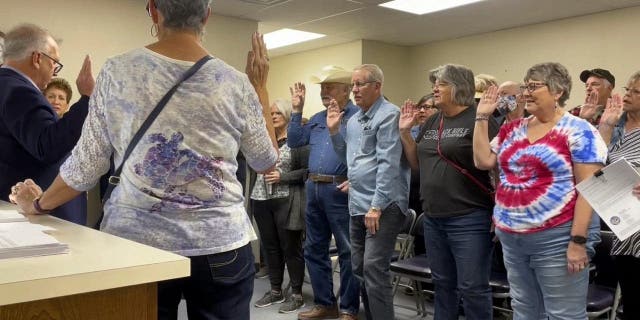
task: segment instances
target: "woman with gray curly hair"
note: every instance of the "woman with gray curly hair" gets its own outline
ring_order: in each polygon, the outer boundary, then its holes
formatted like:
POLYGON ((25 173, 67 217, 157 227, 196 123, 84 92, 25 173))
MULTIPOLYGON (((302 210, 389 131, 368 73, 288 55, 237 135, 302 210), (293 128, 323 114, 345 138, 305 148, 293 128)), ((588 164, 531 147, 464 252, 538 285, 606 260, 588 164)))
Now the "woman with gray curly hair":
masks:
POLYGON ((558 63, 543 63, 532 66, 526 73, 522 90, 526 109, 532 116, 510 122, 502 126, 497 136, 490 142, 487 136, 487 120, 497 106, 497 87, 490 87, 483 96, 477 109, 473 148, 475 165, 481 169, 491 169, 498 165, 500 181, 497 188, 493 218, 496 228, 496 233, 502 244, 515 319, 587 319, 585 302, 587 293, 589 257, 594 253, 593 247, 599 240, 599 221, 584 198, 576 192, 575 185, 590 176, 602 167, 607 157, 606 145, 597 130, 586 121, 565 112, 562 108, 569 97, 571 86, 571 78, 566 68, 558 63))
POLYGON ((44 213, 62 204, 81 192, 90 189, 109 168, 109 158, 113 156, 116 167, 124 163, 119 181, 105 204, 101 230, 141 243, 189 257, 191 261, 191 276, 186 278, 165 281, 158 283, 158 319, 176 319, 179 301, 185 297, 189 319, 249 319, 253 286, 254 262, 250 243, 256 236, 244 206, 242 187, 235 174, 238 166, 236 156, 241 149, 250 167, 259 172, 270 172, 278 159, 278 155, 266 90, 268 63, 264 43, 258 33, 253 36, 253 51, 248 55, 247 68, 248 77, 210 54, 202 45, 201 38, 210 13, 210 0, 150 0, 146 8, 152 23, 152 36, 159 38, 154 43, 112 58, 106 62, 97 78, 96 88, 91 98, 89 112, 79 140, 71 155, 62 166, 54 183, 42 194, 32 182, 26 181, 12 199, 28 214, 44 213), (177 84, 176 90, 127 158, 123 160, 134 135, 160 100, 177 84), (181 82, 182 77, 195 66, 201 66, 191 77, 181 82))
MULTIPOLYGON (((491 211, 493 204, 489 172, 475 167, 473 162, 472 141, 476 111, 474 97, 475 88, 473 71, 463 66, 447 64, 430 71, 429 79, 433 85, 433 96, 439 112, 427 119, 416 139, 411 136, 411 128, 418 120, 410 101, 403 106, 399 127, 405 154, 412 168, 420 171, 420 193, 425 217, 423 221, 426 252, 429 258, 435 287, 434 320, 457 319, 461 297, 466 319, 492 319, 492 298, 489 283, 492 244, 491 237, 491 211)), ((483 134, 494 136, 498 130, 498 124, 490 118, 491 129, 483 134)))

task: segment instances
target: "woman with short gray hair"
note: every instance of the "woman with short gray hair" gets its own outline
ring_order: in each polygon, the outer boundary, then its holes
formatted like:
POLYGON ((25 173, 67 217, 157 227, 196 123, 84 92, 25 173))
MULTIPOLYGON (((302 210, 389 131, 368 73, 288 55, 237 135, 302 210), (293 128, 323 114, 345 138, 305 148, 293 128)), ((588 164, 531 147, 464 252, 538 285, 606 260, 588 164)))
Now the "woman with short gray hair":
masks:
POLYGON ((522 90, 526 109, 532 116, 505 123, 491 143, 487 135, 487 119, 497 107, 497 87, 491 87, 484 94, 478 106, 473 146, 475 166, 482 169, 491 169, 498 166, 500 182, 497 188, 493 218, 502 247, 505 266, 507 270, 515 319, 587 319, 586 303, 589 275, 589 258, 594 252, 593 246, 599 241, 599 220, 585 199, 576 192, 576 184, 590 177, 601 168, 607 157, 606 145, 597 130, 586 121, 565 112, 562 107, 570 95, 571 79, 566 68, 558 63, 543 63, 532 66, 526 73, 522 90))
POLYGON ((245 209, 241 184, 236 177, 237 165, 236 156, 241 149, 249 165, 258 172, 270 172, 279 158, 266 94, 267 60, 265 44, 257 33, 253 35, 253 50, 248 56, 247 71, 249 77, 209 54, 201 42, 202 31, 210 15, 209 0, 149 0, 147 11, 152 22, 152 35, 158 38, 156 42, 109 59, 100 72, 81 137, 71 155, 61 167, 59 175, 49 189, 40 194, 33 184, 13 197, 23 211, 29 214, 43 213, 58 206, 74 196, 93 187, 109 168, 109 160, 112 155, 116 167, 124 164, 117 185, 105 203, 101 230, 141 243, 189 257, 191 264, 191 275, 187 278, 163 281, 158 284, 158 319, 176 319, 179 301, 185 297, 189 319, 249 319, 255 269, 250 242, 257 238, 245 209), (163 98, 177 83, 177 89, 137 143, 131 143, 135 134, 163 98), (125 151, 131 145, 136 146, 125 161, 125 151), (194 72, 190 78, 182 81, 189 72, 194 72))
MULTIPOLYGON (((401 137, 405 154, 412 168, 420 171, 420 193, 425 217, 423 221, 426 252, 429 257, 435 287, 434 320, 457 319, 461 297, 467 319, 492 319, 492 300, 489 278, 493 245, 490 232, 493 201, 490 191, 492 189, 488 171, 475 168, 473 161, 472 141, 476 111, 474 97, 475 88, 473 71, 463 66, 448 64, 429 71, 429 79, 433 85, 434 100, 439 112, 429 118, 422 127, 416 139, 411 136, 411 129, 417 122, 415 107, 409 103, 404 104, 400 121, 401 137)), ((496 135, 499 125, 491 118, 489 135, 496 135)))

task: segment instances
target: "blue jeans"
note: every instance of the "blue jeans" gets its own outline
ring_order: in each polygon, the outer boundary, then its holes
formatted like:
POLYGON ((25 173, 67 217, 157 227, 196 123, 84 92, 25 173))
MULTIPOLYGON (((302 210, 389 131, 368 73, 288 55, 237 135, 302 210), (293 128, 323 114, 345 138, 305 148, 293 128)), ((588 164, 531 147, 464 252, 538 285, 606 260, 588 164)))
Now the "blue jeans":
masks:
POLYGON ((306 184, 307 200, 307 208, 305 216, 306 226, 306 235, 304 255, 311 282, 314 295, 314 303, 318 305, 329 306, 336 304, 336 299, 333 289, 333 277, 330 259, 328 252, 332 234, 333 234, 339 254, 338 258, 340 266, 340 290, 339 294, 340 300, 339 307, 340 311, 354 314, 358 313, 360 303, 359 294, 360 286, 358 280, 353 275, 351 261, 351 248, 349 236, 349 228, 348 195, 338 190, 334 183, 316 183, 309 180, 306 184))
POLYGON ((183 295, 186 301, 188 317, 191 320, 250 320, 250 302, 253 292, 254 258, 249 244, 240 248, 217 254, 189 257, 191 261, 191 276, 185 278, 163 281, 158 284, 158 320, 177 320, 178 305, 183 295))
POLYGON ((492 294, 489 282, 491 267, 493 245, 490 232, 491 222, 491 212, 487 209, 479 209, 463 216, 444 218, 432 218, 425 216, 424 223, 424 231, 426 251, 432 271, 433 280, 435 288, 434 309, 434 320, 440 320, 458 319, 460 301, 462 298, 466 319, 492 319, 492 294))
POLYGON ((401 230, 406 217, 395 203, 382 211, 379 222, 379 229, 374 236, 367 231, 364 222, 364 215, 352 216, 350 228, 352 251, 352 259, 354 274, 364 284, 363 299, 367 319, 379 319, 383 320, 395 319, 394 314, 393 298, 391 282, 390 267, 391 258, 394 251, 397 237, 401 230))
MULTIPOLYGON (((574 320, 587 319, 586 310, 586 300, 588 287, 589 273, 588 268, 574 274, 569 273, 567 267, 567 250, 569 243, 572 221, 546 230, 533 233, 519 234, 506 232, 496 229, 497 234, 502 244, 505 265, 507 270, 514 315, 514 320, 550 319, 569 319, 574 320)), ((595 243, 599 242, 599 220, 595 217, 590 225, 587 246, 588 257, 593 256, 595 243)))

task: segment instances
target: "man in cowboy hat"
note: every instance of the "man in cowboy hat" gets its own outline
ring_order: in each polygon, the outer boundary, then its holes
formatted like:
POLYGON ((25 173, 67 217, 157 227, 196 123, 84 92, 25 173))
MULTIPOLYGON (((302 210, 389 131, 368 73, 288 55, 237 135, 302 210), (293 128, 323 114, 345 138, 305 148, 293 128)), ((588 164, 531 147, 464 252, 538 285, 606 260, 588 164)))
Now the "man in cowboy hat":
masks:
POLYGON ((596 126, 599 124, 599 121, 607 102, 615 86, 615 78, 608 70, 599 68, 581 71, 580 80, 585 83, 586 96, 584 104, 573 109, 571 113, 584 119, 596 126))
MULTIPOLYGON (((298 318, 303 320, 335 318, 348 319, 356 319, 360 304, 359 295, 360 288, 359 281, 353 276, 351 264, 351 253, 349 227, 348 195, 347 166, 339 160, 333 148, 326 121, 327 110, 314 114, 306 125, 301 124, 306 89, 303 83, 297 83, 291 88, 292 100, 292 112, 288 130, 288 144, 291 148, 310 144, 309 171, 309 178, 306 183, 307 195, 306 218, 306 239, 304 253, 314 294, 314 307, 310 310, 299 313, 298 318), (332 233, 335 239, 340 267, 340 282, 339 305, 333 291, 332 270, 328 250, 332 233)), ((312 82, 320 84, 322 102, 326 109, 334 98, 344 114, 344 120, 340 126, 341 135, 345 133, 347 120, 359 110, 349 99, 351 76, 351 72, 336 66, 326 66, 318 76, 311 78, 312 82)))

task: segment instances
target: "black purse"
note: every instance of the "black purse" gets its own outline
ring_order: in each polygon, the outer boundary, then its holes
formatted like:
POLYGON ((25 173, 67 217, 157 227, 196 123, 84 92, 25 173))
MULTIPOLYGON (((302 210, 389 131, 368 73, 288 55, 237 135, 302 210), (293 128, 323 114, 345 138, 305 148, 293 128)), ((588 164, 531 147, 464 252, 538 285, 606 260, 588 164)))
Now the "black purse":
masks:
POLYGON ((110 197, 113 190, 120 182, 120 176, 124 164, 142 137, 165 106, 180 85, 198 71, 208 60, 212 59, 212 57, 208 55, 198 61, 188 70, 183 75, 175 85, 167 92, 145 120, 141 126, 133 137, 126 150, 121 163, 108 178, 108 185, 102 199, 102 204, 104 205, 110 197))

